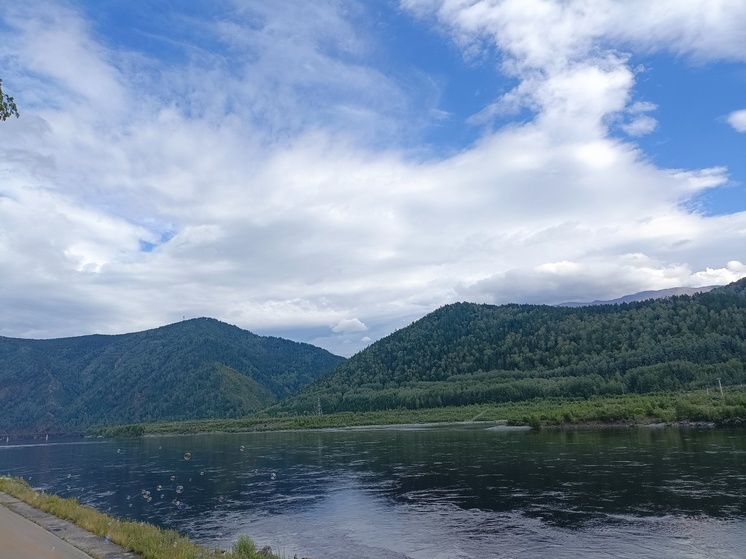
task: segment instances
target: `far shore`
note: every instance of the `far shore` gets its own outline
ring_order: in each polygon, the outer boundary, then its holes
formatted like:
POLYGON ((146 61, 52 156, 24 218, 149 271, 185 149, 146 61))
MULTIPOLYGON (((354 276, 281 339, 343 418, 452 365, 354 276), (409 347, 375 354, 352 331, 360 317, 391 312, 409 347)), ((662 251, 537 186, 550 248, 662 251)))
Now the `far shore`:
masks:
MULTIPOLYGON (((574 399, 558 398, 420 409, 405 409, 296 415, 278 414, 271 409, 241 418, 229 419, 209 419, 123 425, 88 429, 87 437, 118 438, 206 433, 240 433, 286 431, 403 429, 431 428, 440 426, 495 425, 541 429, 629 428, 634 427, 656 428, 665 426, 707 428, 746 426, 746 387, 730 387, 723 395, 703 390, 684 392, 595 396, 574 399)), ((43 434, 28 435, 10 434, 12 440, 47 440, 43 434)), ((82 437, 81 432, 50 435, 49 439, 82 437)), ((1 447, 8 439, 0 439, 1 447)))
POLYGON ((320 415, 272 415, 272 410, 237 419, 207 420, 145 424, 108 429, 98 433, 108 436, 125 436, 136 428, 140 435, 189 434, 204 432, 221 432, 304 431, 324 429, 402 429, 425 428, 449 425, 503 425, 513 427, 581 429, 586 428, 615 428, 672 426, 705 428, 720 427, 736 427, 746 425, 746 388, 732 387, 723 395, 711 393, 705 390, 682 392, 619 395, 569 399, 560 398, 421 409, 402 409, 356 412, 345 411, 320 415))

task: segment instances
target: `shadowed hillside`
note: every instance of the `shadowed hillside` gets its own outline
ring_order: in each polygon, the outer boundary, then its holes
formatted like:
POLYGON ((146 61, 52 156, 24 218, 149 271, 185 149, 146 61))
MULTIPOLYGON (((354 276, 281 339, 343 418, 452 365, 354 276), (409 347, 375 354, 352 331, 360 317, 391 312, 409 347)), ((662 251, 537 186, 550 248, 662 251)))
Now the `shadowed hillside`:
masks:
POLYGON ((0 337, 0 432, 33 432, 78 430, 97 425, 185 419, 238 417, 263 408, 297 391, 345 360, 317 347, 272 337, 263 337, 213 319, 201 318, 177 323, 144 332, 111 336, 97 335, 48 340, 30 340, 0 337))

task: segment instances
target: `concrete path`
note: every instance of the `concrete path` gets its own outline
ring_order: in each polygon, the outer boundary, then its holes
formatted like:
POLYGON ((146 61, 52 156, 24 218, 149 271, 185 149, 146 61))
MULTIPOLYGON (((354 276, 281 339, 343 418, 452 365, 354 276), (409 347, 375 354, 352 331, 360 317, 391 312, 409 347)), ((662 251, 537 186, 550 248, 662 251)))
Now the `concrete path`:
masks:
POLYGON ((123 549, 68 522, 34 508, 27 504, 0 491, 0 559, 92 559, 138 559, 138 556, 123 549))

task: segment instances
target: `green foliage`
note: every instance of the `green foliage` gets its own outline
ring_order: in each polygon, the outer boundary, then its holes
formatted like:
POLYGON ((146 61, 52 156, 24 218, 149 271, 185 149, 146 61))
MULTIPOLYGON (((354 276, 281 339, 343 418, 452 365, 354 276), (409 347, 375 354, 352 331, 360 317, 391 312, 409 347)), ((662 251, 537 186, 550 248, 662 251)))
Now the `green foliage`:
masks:
POLYGON ((587 398, 554 398, 525 401, 450 407, 411 409, 397 409, 361 412, 342 412, 320 415, 294 415, 284 414, 271 416, 265 411, 241 419, 213 420, 148 424, 142 425, 146 434, 269 431, 297 429, 317 429, 381 425, 471 422, 503 422, 509 425, 530 427, 604 424, 625 425, 683 422, 706 422, 718 425, 746 425, 746 388, 730 386, 722 397, 719 392, 695 391, 691 392, 594 396, 587 398))
POLYGON ((8 95, 3 92, 2 87, 2 79, 0 79, 0 120, 5 121, 12 116, 20 117, 19 112, 16 104, 13 97, 8 95))
POLYGON ((236 559, 272 559, 277 558, 269 547, 265 547, 257 551, 255 542, 249 536, 241 536, 233 545, 231 556, 236 559))
POLYGON ((344 360, 314 346, 271 337, 262 337, 215 320, 203 318, 185 321, 143 332, 114 336, 97 335, 53 340, 25 340, 0 337, 0 431, 36 433, 83 430, 90 427, 157 421, 239 417, 263 408, 297 391, 344 360))
POLYGON ((132 550, 139 556, 151 559, 207 559, 218 555, 226 559, 281 559, 267 548, 257 552, 253 542, 247 536, 241 536, 236 543, 232 552, 226 553, 209 551, 172 530, 164 530, 153 525, 142 522, 126 521, 120 520, 78 503, 75 499, 66 499, 53 495, 37 492, 20 478, 0 477, 0 490, 21 500, 36 508, 68 521, 99 537, 108 539, 126 549, 132 550))
POLYGON ((633 303, 572 308, 529 305, 496 306, 459 303, 442 308, 367 348, 312 384, 301 393, 269 409, 271 414, 313 414, 319 401, 324 412, 389 410, 399 408, 413 409, 533 400, 537 398, 591 398, 595 396, 687 390, 715 386, 719 377, 725 386, 746 383, 746 279, 704 294, 633 303))
POLYGON ((243 535, 232 545, 232 551, 235 556, 240 559, 253 559, 258 556, 255 544, 249 537, 243 535))
POLYGON ((145 433, 145 427, 140 424, 132 424, 130 425, 115 426, 106 428, 100 431, 100 435, 105 437, 112 438, 142 437, 145 433))
MULTIPOLYGON (((181 421, 177 430, 202 429, 194 420, 208 417, 216 421, 241 417, 293 394, 311 382, 305 390, 270 408, 262 415, 224 425, 229 430, 289 428, 287 417, 308 417, 290 422, 299 429, 327 426, 326 420, 314 418, 319 401, 325 414, 351 412, 358 418, 364 412, 448 408, 540 400, 581 399, 713 388, 719 377, 726 388, 746 383, 746 279, 708 293, 628 304, 569 308, 528 305, 491 306, 462 303, 446 306, 378 342, 347 361, 314 347, 275 338, 263 338, 214 320, 196 319, 141 333, 122 336, 91 336, 62 340, 17 340, 0 337, 0 430, 23 429, 42 431, 60 427, 70 430, 100 425, 181 421)), ((639 406, 603 408, 596 421, 629 421, 658 414, 667 420, 695 410, 639 406)), ((566 418, 539 414, 542 423, 584 421, 582 408, 566 418)), ((731 410, 733 422, 745 414, 731 410)))

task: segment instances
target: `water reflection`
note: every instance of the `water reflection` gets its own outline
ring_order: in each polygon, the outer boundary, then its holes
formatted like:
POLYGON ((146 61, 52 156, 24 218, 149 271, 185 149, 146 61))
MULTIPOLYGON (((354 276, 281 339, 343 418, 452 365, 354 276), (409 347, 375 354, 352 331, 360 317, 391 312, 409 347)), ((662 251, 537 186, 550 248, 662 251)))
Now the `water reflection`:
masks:
POLYGON ((232 537, 245 531, 291 555, 295 552, 328 557, 474 557, 497 556, 525 557, 594 555, 607 556, 687 557, 686 545, 702 557, 715 547, 719 557, 736 557, 746 533, 746 437, 738 431, 660 429, 518 432, 474 428, 456 428, 307 432, 171 437, 18 447, 0 446, 0 472, 32 478, 33 486, 71 497, 122 517, 146 520, 188 534, 212 546, 230 547, 232 537), (643 549, 652 538, 656 541, 656 553, 643 549))

